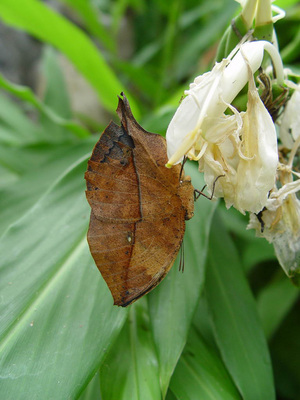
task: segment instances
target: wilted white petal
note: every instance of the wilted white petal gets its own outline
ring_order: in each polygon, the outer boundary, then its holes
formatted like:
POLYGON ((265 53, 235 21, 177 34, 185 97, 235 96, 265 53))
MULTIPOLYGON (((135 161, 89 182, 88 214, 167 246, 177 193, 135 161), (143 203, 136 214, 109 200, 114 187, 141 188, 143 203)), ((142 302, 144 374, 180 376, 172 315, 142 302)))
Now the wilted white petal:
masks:
POLYGON ((282 116, 280 127, 280 138, 284 146, 290 150, 293 146, 294 142, 300 135, 300 86, 297 86, 297 88, 291 97, 286 106, 284 112, 282 116))
POLYGON ((259 224, 257 216, 251 215, 250 222, 248 228, 252 228, 256 229, 257 235, 265 237, 269 242, 273 243, 276 255, 282 267, 287 274, 296 284, 300 286, 300 202, 296 195, 300 190, 300 173, 291 170, 298 149, 300 145, 300 137, 298 137, 295 142, 291 150, 287 164, 278 164, 278 178, 281 185, 279 190, 275 185, 261 213, 259 224))
POLYGON ((240 139, 233 134, 228 137, 222 142, 218 144, 211 143, 207 147, 205 153, 199 163, 199 171, 204 172, 204 178, 207 185, 207 190, 209 194, 211 194, 214 186, 214 197, 224 197, 228 209, 233 204, 236 182, 236 171, 239 160, 238 149, 240 139), (223 175, 220 179, 217 178, 223 175))
POLYGON ((300 191, 300 179, 287 183, 282 187, 279 190, 272 192, 268 200, 267 201, 268 210, 273 211, 275 211, 281 206, 288 195, 293 194, 299 191, 300 191))
MULTIPOLYGON (((251 213, 248 229, 255 229, 257 236, 265 237, 274 247, 276 255, 281 266, 288 276, 294 280, 296 284, 300 285, 300 202, 294 193, 284 198, 279 196, 277 199, 281 199, 281 205, 279 201, 275 203, 271 199, 267 201, 266 208, 262 214, 262 219, 264 226, 263 233, 261 230, 261 224, 255 215, 251 213)), ((300 181, 297 181, 298 189, 300 191, 300 181)))
POLYGON ((285 199, 281 208, 282 216, 276 227, 276 232, 272 238, 272 242, 274 246, 275 252, 280 264, 289 277, 295 278, 299 285, 300 279, 300 202, 294 193, 285 199))
MULTIPOLYGON (((208 141, 210 143, 222 143, 227 137, 231 135, 238 130, 237 119, 235 115, 224 115, 214 118, 206 118, 204 126, 206 127, 202 135, 203 139, 208 141)), ((242 117, 240 120, 242 121, 242 117)))
POLYGON ((275 127, 271 117, 261 100, 259 96, 251 72, 251 77, 249 80, 249 85, 247 111, 243 116, 243 137, 241 149, 244 156, 240 160, 237 169, 237 183, 235 191, 235 196, 234 207, 243 213, 246 211, 257 213, 265 206, 269 192, 274 186, 276 178, 276 172, 278 161, 277 139, 275 127))

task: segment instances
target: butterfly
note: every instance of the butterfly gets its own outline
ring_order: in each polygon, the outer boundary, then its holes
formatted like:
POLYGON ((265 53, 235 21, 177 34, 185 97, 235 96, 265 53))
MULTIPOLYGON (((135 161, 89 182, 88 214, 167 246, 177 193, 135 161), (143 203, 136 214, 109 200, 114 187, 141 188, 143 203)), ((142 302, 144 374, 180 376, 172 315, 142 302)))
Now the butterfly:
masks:
POLYGON ((96 264, 113 296, 114 304, 125 307, 155 288, 166 275, 172 266, 181 246, 185 230, 185 221, 193 217, 194 203, 194 190, 189 177, 183 177, 181 165, 176 165, 170 169, 164 167, 167 162, 166 141, 162 136, 145 131, 137 122, 133 116, 127 98, 122 93, 116 110, 121 122, 120 126, 112 122, 107 126, 93 150, 85 176, 87 186, 86 197, 92 209, 87 237, 91 253, 96 264))

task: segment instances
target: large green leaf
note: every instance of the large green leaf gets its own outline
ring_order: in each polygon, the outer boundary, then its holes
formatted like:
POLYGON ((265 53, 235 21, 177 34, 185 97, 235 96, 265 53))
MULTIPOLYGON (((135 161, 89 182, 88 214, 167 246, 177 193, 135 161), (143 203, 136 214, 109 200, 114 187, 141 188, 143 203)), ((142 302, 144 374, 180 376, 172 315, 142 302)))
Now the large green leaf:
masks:
POLYGON ((256 237, 251 240, 248 240, 244 249, 242 256, 242 260, 244 268, 248 271, 254 267, 259 264, 270 260, 274 260, 274 264, 277 261, 275 255, 274 249, 272 245, 266 240, 263 238, 256 237))
MULTIPOLYGON (((34 106, 37 110, 43 114, 49 119, 55 123, 58 127, 62 127, 67 129, 77 136, 80 137, 84 137, 89 136, 89 132, 83 127, 78 124, 72 120, 70 120, 63 118, 52 109, 38 99, 36 95, 28 87, 14 84, 5 79, 0 73, 0 87, 8 91, 19 98, 29 103, 34 106)), ((61 135, 56 136, 52 137, 48 132, 43 129, 39 133, 39 139, 35 140, 46 141, 44 140, 50 141, 61 140, 61 135)), ((30 122, 29 118, 25 124, 26 127, 30 122)), ((8 113, 6 113, 7 117, 11 120, 8 113)), ((34 132, 37 130, 35 128, 34 132)), ((0 5, 1 8, 1 2, 0 5)))
POLYGON ((239 240, 239 244, 238 249, 240 253, 243 267, 248 271, 250 270, 258 264, 269 260, 276 259, 273 246, 264 239, 255 236, 255 231, 252 229, 247 230, 247 226, 249 222, 249 216, 243 215, 233 208, 226 210, 224 205, 218 208, 218 211, 227 230, 234 236, 236 241, 239 240))
MULTIPOLYGON (((186 225, 186 232, 183 245, 185 264, 184 273, 178 272, 178 258, 170 272, 161 284, 148 297, 153 332, 154 338, 158 353, 160 371, 161 387, 164 396, 168 387, 169 381, 185 344, 193 315, 195 311, 201 292, 204 280, 204 268, 207 252, 208 236, 212 217, 216 203, 210 201, 204 198, 200 198, 195 204, 195 215, 186 225)), ((187 164, 186 173, 191 176, 193 184, 196 188, 201 188, 202 180, 196 165, 187 164)))
POLYGON ((272 359, 274 363, 274 373, 277 389, 278 399, 285 399, 298 400, 300 391, 300 344, 299 340, 300 326, 299 310, 300 304, 299 300, 286 316, 284 322, 276 332, 271 341, 270 345, 272 353, 272 359))
POLYGON ((193 324, 197 330, 201 335, 206 343, 211 347, 218 353, 218 347, 215 340, 213 332, 211 318, 204 290, 200 299, 195 313, 193 319, 193 324))
POLYGON ((43 95, 43 100, 44 104, 48 106, 55 112, 65 119, 69 119, 72 118, 72 114, 70 100, 65 81, 64 76, 58 62, 57 57, 57 52, 53 48, 49 46, 45 46, 42 59, 41 72, 45 87, 43 95))
POLYGON ((118 338, 101 368, 100 378, 101 392, 103 400, 128 400, 157 400, 161 399, 159 377, 158 363, 150 327, 146 299, 141 299, 130 307, 128 318, 118 338))
POLYGON ((79 398, 79 400, 101 400, 100 385, 99 375, 99 371, 98 371, 89 383, 85 390, 84 391, 79 398))
POLYGON ((281 278, 273 281, 260 292, 257 300, 258 308, 265 334, 270 339, 299 296, 299 289, 292 285, 284 273, 280 271, 282 273, 281 278))
POLYGON ((0 272, 1 311, 0 336, 1 370, 0 397, 7 400, 20 399, 59 399, 76 398, 91 378, 120 329, 127 311, 113 307, 110 293, 94 265, 87 246, 86 236, 89 214, 89 208, 84 195, 84 184, 83 175, 86 168, 86 156, 69 167, 24 216, 13 224, 1 239, 0 244, 1 259, 0 272))
MULTIPOLYGON (((49 188, 69 166, 84 154, 90 153, 95 141, 93 137, 81 142, 73 144, 68 142, 64 143, 50 145, 38 144, 30 146, 24 146, 13 148, 4 145, 0 147, 0 164, 5 165, 7 169, 13 173, 10 183, 0 188, 0 236, 8 226, 21 217, 28 211, 49 188)), ((83 176, 79 179, 83 180, 83 176)))
POLYGON ((233 383, 230 376, 216 352, 206 344, 198 331, 193 327, 190 332, 186 346, 176 368, 170 384, 171 389, 179 399, 190 400, 228 400, 241 399, 240 395, 233 383))
MULTIPOLYGON (((90 134, 74 122, 57 117, 60 120, 48 118, 47 112, 40 115, 40 121, 36 123, 30 120, 20 106, 4 95, 0 95, 0 164, 2 171, 0 182, 0 235, 12 223, 22 216, 43 194, 65 169, 84 154, 90 152, 95 140, 91 138, 81 142, 68 131, 72 127, 85 135, 90 134)), ((54 107, 51 112, 56 109, 66 117, 70 115, 66 102, 66 98, 61 80, 58 87, 54 82, 58 81, 60 72, 55 66, 54 54, 48 51, 47 74, 47 87, 52 86, 47 93, 46 100, 54 107), (62 97, 63 104, 59 105, 54 99, 62 97)), ((28 101, 36 102, 41 105, 41 110, 48 109, 46 105, 37 99, 28 88, 17 86, 3 79, 2 83, 15 94, 28 101)))
POLYGON ((224 202, 223 202, 218 209, 218 213, 222 219, 222 221, 228 231, 232 232, 235 237, 240 237, 246 241, 250 241, 255 238, 255 234, 253 230, 247 230, 247 225, 249 221, 249 217, 246 215, 242 215, 239 211, 232 207, 230 209, 226 209, 224 202))
POLYGON ((166 398, 164 399, 169 400, 178 400, 178 398, 173 394, 174 393, 170 390, 169 389, 166 395, 166 398))
MULTIPOLYGON (((124 86, 121 84, 112 70, 108 65, 97 48, 84 32, 78 28, 62 16, 55 12, 40 1, 36 0, 1 0, 0 5, 0 17, 4 22, 13 26, 24 30, 41 40, 54 46, 66 55, 97 91, 103 105, 109 110, 114 111, 116 102, 116 95, 125 90, 124 86)), ((138 113, 137 107, 133 101, 130 102, 136 114, 138 113)), ((128 98, 130 98, 129 93, 126 93, 128 98)))
MULTIPOLYGON (((1 92, 0 97, 0 141, 1 145, 6 144, 10 146, 17 146, 44 141, 46 135, 44 130, 39 127, 30 120, 15 102, 14 102, 1 92)), ((0 76, 0 86, 1 84, 1 74, 0 76)))
POLYGON ((212 318, 216 342, 217 342, 224 361, 242 395, 244 400, 275 399, 271 362, 266 341, 258 315, 255 302, 241 267, 237 252, 232 240, 224 228, 220 218, 213 218, 209 249, 209 262, 207 268, 205 289, 212 318))
MULTIPOLYGON (((70 120, 73 118, 70 101, 69 94, 68 95, 65 79, 63 73, 59 65, 57 57, 57 52, 50 46, 45 46, 44 48, 40 70, 41 70, 42 81, 44 82, 43 101, 44 106, 52 110, 57 115, 66 120, 70 120)), ((40 113, 39 118, 39 122, 48 133, 51 138, 55 137, 63 139, 63 138, 66 133, 64 126, 57 124, 57 122, 44 113, 40 113)))

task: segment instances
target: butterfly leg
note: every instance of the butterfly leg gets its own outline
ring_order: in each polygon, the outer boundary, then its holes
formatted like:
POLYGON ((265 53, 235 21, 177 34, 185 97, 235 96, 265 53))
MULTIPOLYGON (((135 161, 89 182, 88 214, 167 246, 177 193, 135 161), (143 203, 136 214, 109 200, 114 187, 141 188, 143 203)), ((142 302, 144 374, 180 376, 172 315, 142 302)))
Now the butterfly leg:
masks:
POLYGON ((204 185, 202 189, 199 191, 198 189, 194 189, 194 200, 196 201, 201 195, 205 197, 210 200, 212 200, 213 196, 214 196, 215 186, 218 179, 225 176, 226 175, 220 175, 214 180, 212 188, 212 192, 211 196, 206 195, 203 191, 206 187, 208 185, 204 185))

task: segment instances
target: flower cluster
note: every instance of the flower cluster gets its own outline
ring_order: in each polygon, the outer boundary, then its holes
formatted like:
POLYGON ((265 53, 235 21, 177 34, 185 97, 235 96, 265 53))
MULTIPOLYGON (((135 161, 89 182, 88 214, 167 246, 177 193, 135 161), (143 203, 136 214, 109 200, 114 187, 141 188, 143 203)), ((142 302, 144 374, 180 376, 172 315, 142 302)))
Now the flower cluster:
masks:
POLYGON ((285 79, 285 73, 279 53, 276 47, 268 41, 260 40, 252 41, 248 39, 231 51, 229 56, 216 63, 212 70, 197 77, 185 92, 186 96, 180 104, 169 125, 166 136, 169 162, 167 168, 181 161, 184 156, 199 162, 199 171, 203 172, 208 191, 216 197, 223 197, 228 208, 233 206, 242 213, 250 212, 250 227, 256 229, 258 234, 264 237, 274 245, 279 261, 289 276, 300 274, 300 202, 295 193, 300 190, 300 174, 293 170, 293 162, 300 144, 300 87, 285 79), (273 116, 271 111, 270 100, 266 100, 256 87, 254 75, 263 64, 265 53, 269 55, 273 66, 270 76, 265 74, 271 86, 265 89, 271 93, 274 84, 291 88, 294 92, 290 99, 283 95, 283 103, 278 103, 273 116), (247 105, 245 111, 240 111, 233 105, 236 98, 247 86, 247 105), (280 143, 290 152, 289 161, 285 162, 280 156, 277 133, 278 129, 280 143), (280 130, 273 121, 284 104, 285 108, 279 120, 280 130))
POLYGON ((265 205, 270 190, 274 187, 278 160, 277 138, 274 124, 270 115, 260 98, 254 82, 253 75, 261 65, 265 50, 269 51, 276 66, 277 79, 283 82, 283 70, 280 57, 277 51, 268 41, 256 41, 243 44, 235 55, 223 60, 215 65, 212 71, 196 78, 185 93, 187 95, 178 108, 167 130, 168 162, 167 167, 179 162, 185 154, 191 159, 199 161, 199 170, 204 173, 206 183, 210 190, 219 175, 225 176, 217 182, 214 194, 217 197, 224 197, 227 207, 233 206, 243 213, 247 211, 258 213, 265 205), (231 104, 248 81, 248 97, 247 110, 239 113, 231 104), (231 115, 225 114, 226 109, 231 110, 231 115))

